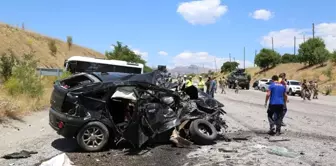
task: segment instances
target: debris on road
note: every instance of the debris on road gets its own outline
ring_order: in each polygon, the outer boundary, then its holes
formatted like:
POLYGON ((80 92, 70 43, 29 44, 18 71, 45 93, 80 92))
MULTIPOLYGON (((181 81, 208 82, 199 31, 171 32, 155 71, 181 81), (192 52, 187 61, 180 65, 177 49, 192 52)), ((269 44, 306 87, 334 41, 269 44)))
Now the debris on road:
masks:
POLYGON ((15 159, 26 158, 31 157, 31 154, 37 154, 38 152, 33 151, 29 151, 23 150, 19 152, 16 152, 2 156, 2 158, 7 159, 15 159))
POLYGON ((277 142, 290 141, 290 139, 289 138, 275 137, 271 137, 267 140, 270 142, 277 142))
POLYGON ((294 158, 298 156, 296 153, 292 152, 291 152, 287 149, 283 147, 279 147, 275 146, 270 148, 269 148, 267 152, 271 154, 275 154, 275 155, 287 157, 294 158))
POLYGON ((73 163, 74 162, 71 162, 69 158, 65 153, 62 153, 40 164, 40 166, 74 166, 73 163))
POLYGON ((218 151, 221 152, 232 152, 236 153, 239 151, 237 150, 232 148, 226 147, 222 148, 219 148, 218 151))

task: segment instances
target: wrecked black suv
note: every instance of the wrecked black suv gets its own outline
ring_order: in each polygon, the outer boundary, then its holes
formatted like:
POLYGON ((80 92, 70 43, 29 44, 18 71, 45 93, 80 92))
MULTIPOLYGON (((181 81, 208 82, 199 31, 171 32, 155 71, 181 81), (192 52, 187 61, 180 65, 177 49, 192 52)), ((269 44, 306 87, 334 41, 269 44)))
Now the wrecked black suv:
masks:
POLYGON ((179 92, 171 89, 177 89, 175 84, 166 81, 166 74, 161 71, 157 70, 151 73, 139 74, 111 73, 106 74, 100 73, 84 73, 76 74, 68 78, 54 82, 54 89, 50 100, 51 106, 49 114, 49 122, 51 127, 59 134, 67 138, 76 138, 80 147, 86 151, 97 151, 101 150, 109 143, 117 144, 124 141, 130 143, 133 147, 138 148, 147 142, 154 141, 162 141, 169 140, 175 143, 182 139, 186 140, 190 140, 198 144, 212 144, 216 138, 218 133, 227 127, 222 117, 225 113, 222 108, 224 105, 193 86, 179 92))

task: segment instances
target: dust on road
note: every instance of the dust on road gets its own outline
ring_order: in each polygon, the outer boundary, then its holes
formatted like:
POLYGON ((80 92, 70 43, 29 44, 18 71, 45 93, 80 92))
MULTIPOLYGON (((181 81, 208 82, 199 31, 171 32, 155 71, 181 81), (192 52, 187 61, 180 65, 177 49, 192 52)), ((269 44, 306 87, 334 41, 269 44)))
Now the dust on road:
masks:
POLYGON ((336 165, 336 131, 336 106, 333 100, 309 101, 302 102, 299 97, 291 97, 288 107, 288 112, 284 121, 288 125, 284 128, 282 138, 290 139, 290 141, 274 142, 269 142, 269 137, 266 133, 268 129, 268 124, 266 114, 266 110, 263 106, 265 94, 251 90, 247 91, 243 90, 236 94, 231 90, 227 90, 227 94, 217 94, 215 98, 224 103, 225 109, 228 113, 226 119, 229 126, 228 133, 229 137, 242 136, 250 136, 249 140, 245 141, 219 142, 215 145, 198 147, 194 146, 189 149, 183 148, 177 148, 166 145, 159 146, 151 149, 142 151, 139 155, 126 155, 123 150, 111 150, 106 152, 92 153, 70 152, 77 149, 75 140, 66 140, 57 135, 48 125, 48 111, 41 112, 26 118, 21 122, 14 122, 0 126, 3 133, 0 137, 0 141, 4 143, 0 145, 0 155, 22 150, 34 150, 40 152, 27 159, 11 160, 0 160, 1 165, 23 165, 28 166, 56 155, 62 152, 66 152, 72 161, 78 165, 140 165, 182 165, 186 166, 197 165, 336 165), (269 153, 269 150, 276 147, 284 147, 295 154, 295 158, 279 156, 269 153), (231 148, 233 152, 226 152, 231 148))

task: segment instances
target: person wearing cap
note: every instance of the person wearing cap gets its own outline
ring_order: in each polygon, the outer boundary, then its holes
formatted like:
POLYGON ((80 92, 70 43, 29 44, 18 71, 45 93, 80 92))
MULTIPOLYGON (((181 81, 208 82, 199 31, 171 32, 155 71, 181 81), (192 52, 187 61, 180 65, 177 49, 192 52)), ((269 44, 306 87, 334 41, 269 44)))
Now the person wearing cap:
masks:
POLYGON ((202 76, 199 76, 198 89, 199 89, 204 92, 205 84, 205 83, 202 78, 202 76))

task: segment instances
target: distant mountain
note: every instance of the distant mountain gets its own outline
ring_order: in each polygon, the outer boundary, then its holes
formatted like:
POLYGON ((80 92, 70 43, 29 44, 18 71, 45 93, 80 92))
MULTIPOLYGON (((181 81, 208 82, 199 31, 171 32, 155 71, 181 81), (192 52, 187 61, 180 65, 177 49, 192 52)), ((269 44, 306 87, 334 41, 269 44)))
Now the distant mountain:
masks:
POLYGON ((183 74, 189 74, 196 73, 194 74, 201 73, 206 73, 210 70, 214 71, 214 69, 204 67, 204 68, 200 66, 192 65, 190 66, 178 66, 171 69, 168 69, 168 70, 172 75, 183 74))

